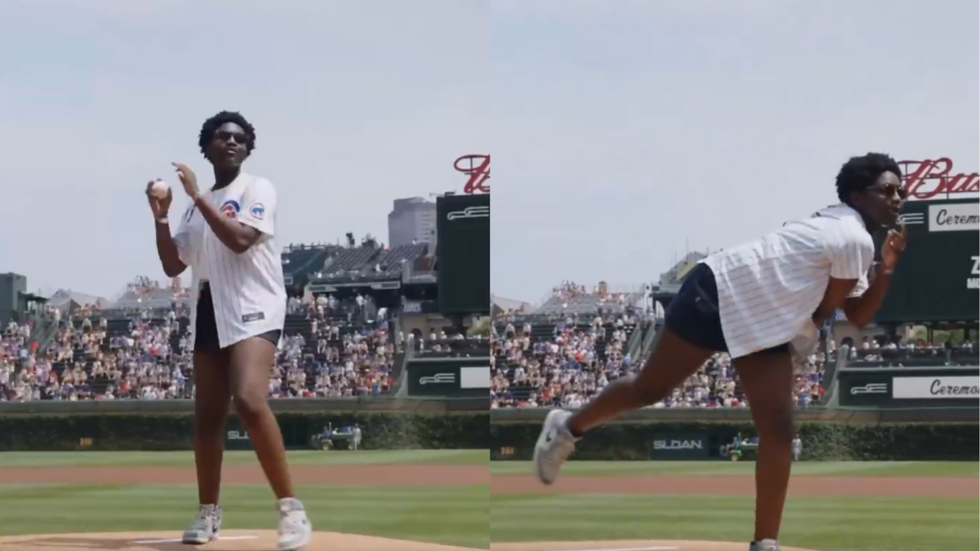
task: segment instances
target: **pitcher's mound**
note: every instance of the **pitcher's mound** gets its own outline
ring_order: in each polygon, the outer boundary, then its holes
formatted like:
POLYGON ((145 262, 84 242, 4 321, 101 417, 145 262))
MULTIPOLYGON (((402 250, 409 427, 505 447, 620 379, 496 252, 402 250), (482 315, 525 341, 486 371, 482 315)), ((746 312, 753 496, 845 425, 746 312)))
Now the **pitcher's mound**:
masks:
MULTIPOLYGON (((491 551, 748 551, 749 543, 676 540, 656 541, 647 540, 639 541, 614 540, 610 541, 547 542, 505 543, 492 543, 490 547, 491 551)), ((810 551, 803 549, 780 546, 781 551, 810 551)))
MULTIPOLYGON (((96 551, 100 550, 119 551, 186 551, 199 549, 203 551, 275 551, 277 547, 277 534, 273 531, 249 530, 223 531, 219 539, 202 546, 188 546, 180 543, 180 532, 147 532, 35 535, 0 538, 0 546, 5 551, 96 551)), ((316 532, 306 550, 311 551, 472 551, 472 549, 411 541, 338 533, 316 532)))

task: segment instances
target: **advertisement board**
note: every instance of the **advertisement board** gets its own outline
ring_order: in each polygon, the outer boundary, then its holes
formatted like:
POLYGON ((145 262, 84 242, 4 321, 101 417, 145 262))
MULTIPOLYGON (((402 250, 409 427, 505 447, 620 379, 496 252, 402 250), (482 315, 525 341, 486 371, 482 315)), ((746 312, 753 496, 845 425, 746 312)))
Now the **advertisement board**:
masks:
POLYGON ((485 358, 432 358, 410 360, 407 364, 408 390, 409 396, 454 397, 489 397, 490 381, 490 357, 485 358))
POLYGON ((892 397, 897 400, 908 399, 949 400, 966 400, 980 403, 980 376, 927 376, 925 377, 894 377, 893 382, 892 397))
POLYGON ((846 407, 915 408, 944 407, 966 407, 971 408, 980 406, 980 366, 969 367, 873 368, 845 368, 838 372, 839 405, 846 407))
POLYGON ((694 433, 662 433, 654 435, 651 445, 651 458, 655 460, 696 460, 708 458, 710 446, 707 435, 694 433))
MULTIPOLYGON (((879 323, 928 322, 957 322, 977 320, 980 297, 980 205, 976 200, 952 200, 948 201, 910 201, 904 205, 900 219, 908 231, 907 248, 891 279, 888 293, 874 319, 879 323)), ((879 248, 883 233, 876 236, 879 248)))
POLYGON ((437 287, 439 312, 446 314, 485 314, 490 312, 490 196, 486 194, 456 195, 439 197, 436 204, 437 224, 437 287))
POLYGON ((234 416, 229 416, 225 429, 225 450, 252 450, 253 448, 247 430, 243 428, 238 417, 234 416))

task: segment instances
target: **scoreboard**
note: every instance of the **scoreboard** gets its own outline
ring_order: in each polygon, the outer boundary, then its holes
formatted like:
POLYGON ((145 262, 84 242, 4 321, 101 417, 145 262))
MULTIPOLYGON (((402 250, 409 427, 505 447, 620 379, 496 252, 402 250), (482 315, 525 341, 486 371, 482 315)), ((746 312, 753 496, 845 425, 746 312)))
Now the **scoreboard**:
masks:
MULTIPOLYGON (((980 276, 980 204, 976 199, 939 201, 910 201, 905 203, 900 217, 908 232, 907 248, 895 269, 886 297, 875 318, 878 323, 928 322, 969 322, 978 320, 980 276)), ((884 234, 875 236, 878 251, 884 234)))
POLYGON ((437 198, 436 206, 437 220, 437 233, 438 277, 437 283, 439 311, 445 315, 488 314, 490 310, 490 194, 467 194, 463 195, 448 195, 437 198))

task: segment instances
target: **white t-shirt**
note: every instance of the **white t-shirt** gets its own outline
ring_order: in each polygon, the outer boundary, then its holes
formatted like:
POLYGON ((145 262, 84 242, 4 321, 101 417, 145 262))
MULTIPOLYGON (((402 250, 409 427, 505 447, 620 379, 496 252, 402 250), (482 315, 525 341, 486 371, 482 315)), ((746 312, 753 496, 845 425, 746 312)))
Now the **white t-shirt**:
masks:
POLYGON ((717 286, 721 324, 731 357, 737 358, 768 348, 788 343, 801 334, 813 335, 816 330, 811 318, 822 300, 830 278, 859 280, 850 296, 860 296, 868 287, 867 275, 874 258, 874 242, 859 213, 845 204, 825 208, 809 219, 787 223, 779 229, 756 240, 712 255, 702 260, 714 273, 717 286))
POLYGON ((184 214, 174 238, 182 261, 191 268, 193 277, 190 330, 196 329, 197 302, 200 285, 203 281, 209 281, 214 305, 220 347, 224 348, 248 338, 273 330, 283 330, 287 300, 279 250, 275 238, 277 196, 274 187, 268 180, 250 175, 243 172, 227 187, 205 193, 206 198, 224 214, 261 231, 263 235, 252 247, 240 254, 229 249, 217 238, 200 213, 192 204, 184 214))

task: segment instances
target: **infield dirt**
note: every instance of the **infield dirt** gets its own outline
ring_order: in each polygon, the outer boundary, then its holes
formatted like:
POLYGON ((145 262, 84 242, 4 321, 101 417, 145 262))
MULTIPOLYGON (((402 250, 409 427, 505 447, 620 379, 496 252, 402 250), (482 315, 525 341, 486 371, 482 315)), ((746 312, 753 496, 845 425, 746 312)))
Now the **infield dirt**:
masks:
MULTIPOLYGON (((489 485, 491 494, 566 493, 744 495, 754 494, 754 477, 741 475, 697 476, 638 476, 564 477, 552 486, 543 486, 532 476, 490 476, 489 466, 475 465, 400 465, 328 466, 298 465, 291 468, 294 480, 300 483, 338 485, 397 486, 438 486, 489 485)), ((869 496, 976 497, 977 478, 855 477, 829 477, 793 476, 789 491, 791 496, 869 496)), ((17 467, 3 470, 5 480, 24 484, 47 483, 177 484, 195 484, 196 477, 193 467, 17 467)), ((223 482, 230 484, 264 484, 265 479, 260 467, 256 466, 225 466, 222 476, 223 482)))

